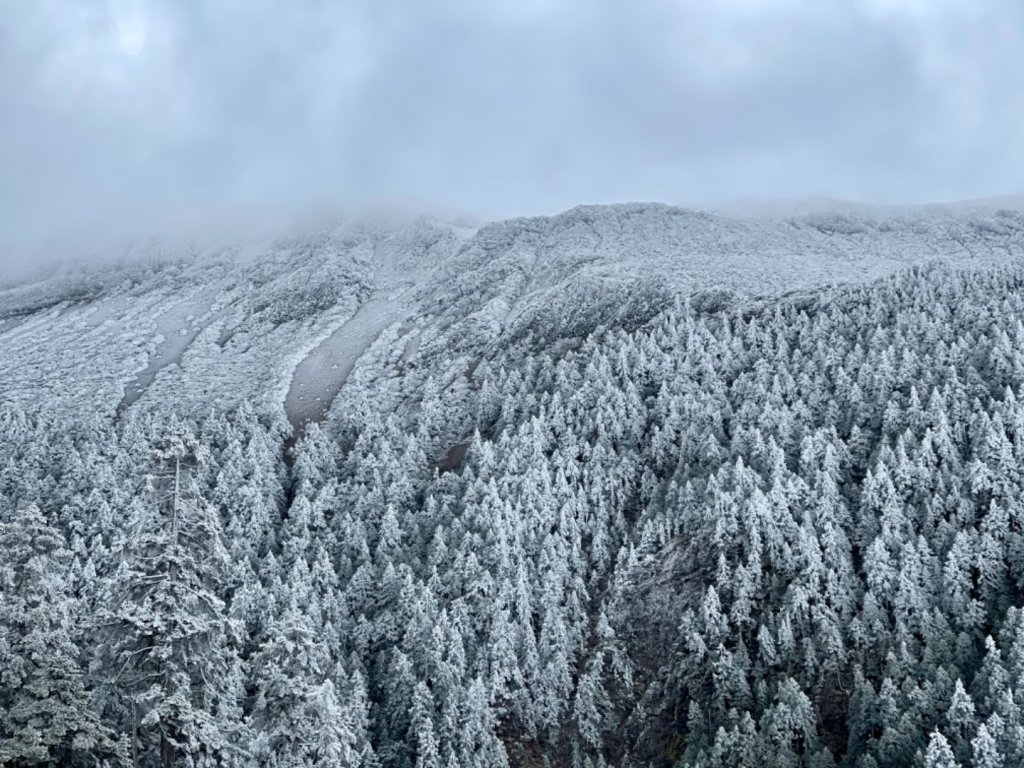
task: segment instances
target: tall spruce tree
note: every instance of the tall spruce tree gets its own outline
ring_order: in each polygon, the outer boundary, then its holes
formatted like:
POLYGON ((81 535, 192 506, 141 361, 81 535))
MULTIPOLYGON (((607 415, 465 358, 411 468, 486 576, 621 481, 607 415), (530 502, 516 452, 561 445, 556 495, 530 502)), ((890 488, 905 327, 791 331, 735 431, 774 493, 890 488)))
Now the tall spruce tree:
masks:
POLYGON ((238 706, 241 679, 236 651, 237 622, 229 618, 220 595, 227 563, 216 512, 200 496, 191 475, 192 466, 205 458, 189 433, 166 440, 156 452, 157 471, 147 479, 145 503, 136 504, 134 525, 119 544, 119 565, 103 588, 96 628, 103 638, 96 662, 109 713, 131 737, 131 751, 135 765, 160 767, 241 764, 247 747, 238 706))
POLYGON ((71 556, 60 533, 49 525, 38 507, 30 506, 6 523, 0 523, 0 766, 49 766, 119 765, 125 762, 124 744, 116 741, 112 732, 99 721, 85 686, 78 649, 70 634, 71 597, 66 582, 67 569, 71 556))

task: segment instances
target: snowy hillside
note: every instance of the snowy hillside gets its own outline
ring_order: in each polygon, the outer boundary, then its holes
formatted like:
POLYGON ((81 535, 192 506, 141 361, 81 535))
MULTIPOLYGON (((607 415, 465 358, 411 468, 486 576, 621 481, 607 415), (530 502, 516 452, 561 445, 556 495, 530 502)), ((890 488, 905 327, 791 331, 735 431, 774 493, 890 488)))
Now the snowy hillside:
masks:
POLYGON ((556 216, 485 223, 380 213, 305 225, 263 243, 178 250, 156 245, 130 261, 0 287, 0 765, 489 768, 559 766, 842 768, 1009 768, 1024 759, 1024 213, 1005 202, 901 209, 829 204, 715 214, 648 204, 579 207, 556 216))
POLYGON ((579 207, 553 217, 508 220, 475 227, 423 217, 372 215, 289 235, 255 246, 212 249, 200 254, 160 252, 133 266, 84 272, 0 290, 0 353, 7 364, 0 391, 7 402, 35 407, 87 409, 113 417, 130 409, 171 406, 185 414, 232 407, 245 400, 267 406, 290 406, 296 423, 325 414, 341 383, 360 362, 362 376, 412 398, 427 374, 446 380, 530 334, 552 340, 582 336, 601 325, 641 323, 677 298, 700 294, 713 304, 828 285, 871 280, 912 264, 936 261, 973 267, 1010 263, 1024 254, 1024 214, 991 206, 893 209, 846 206, 787 217, 721 215, 648 204, 579 207))

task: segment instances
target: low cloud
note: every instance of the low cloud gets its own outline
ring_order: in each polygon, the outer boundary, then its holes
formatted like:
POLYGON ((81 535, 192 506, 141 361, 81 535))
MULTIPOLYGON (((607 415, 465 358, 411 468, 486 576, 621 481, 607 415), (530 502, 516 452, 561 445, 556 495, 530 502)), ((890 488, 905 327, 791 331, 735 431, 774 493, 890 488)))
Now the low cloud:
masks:
POLYGON ((317 203, 418 198, 491 216, 551 212, 578 203, 646 199, 683 203, 713 203, 741 197, 842 196, 883 201, 923 201, 1015 192, 1024 173, 1024 89, 1024 8, 1013 0, 950 2, 739 0, 618 3, 357 0, 335 3, 282 0, 35 0, 0 0, 0 245, 5 259, 81 238, 117 235, 238 211, 298 211, 317 203))

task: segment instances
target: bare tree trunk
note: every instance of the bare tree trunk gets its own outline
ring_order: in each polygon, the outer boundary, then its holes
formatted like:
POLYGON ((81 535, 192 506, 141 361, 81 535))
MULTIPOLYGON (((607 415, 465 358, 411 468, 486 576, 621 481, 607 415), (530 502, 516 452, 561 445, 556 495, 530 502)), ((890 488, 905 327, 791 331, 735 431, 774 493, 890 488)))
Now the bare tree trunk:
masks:
MULTIPOLYGON (((172 513, 171 546, 177 548, 179 541, 180 465, 181 461, 180 457, 175 457, 175 464, 174 485, 172 501, 172 513)), ((175 753, 173 745, 167 736, 165 731, 161 734, 160 749, 161 768, 173 768, 175 753)), ((164 672, 164 694, 171 690, 170 670, 165 667, 164 672)), ((172 583, 176 578, 176 568, 172 560, 168 577, 172 583)))
POLYGON ((180 457, 175 457, 175 470, 174 487, 172 505, 172 541, 177 546, 179 508, 180 488, 180 457))
POLYGON ((174 750, 172 745, 165 735, 161 734, 161 762, 162 768, 173 768, 174 762, 174 750))
POLYGON ((131 708, 132 726, 132 760, 133 768, 138 768, 139 764, 138 725, 137 708, 137 702, 133 695, 131 708))

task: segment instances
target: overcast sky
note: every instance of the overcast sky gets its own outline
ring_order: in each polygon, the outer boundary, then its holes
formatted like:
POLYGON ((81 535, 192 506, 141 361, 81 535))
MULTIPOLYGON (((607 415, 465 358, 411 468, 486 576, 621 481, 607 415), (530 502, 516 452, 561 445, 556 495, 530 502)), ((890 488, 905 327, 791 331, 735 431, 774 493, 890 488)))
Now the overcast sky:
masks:
POLYGON ((418 200, 467 209, 486 217, 555 212, 578 203, 647 200, 708 205, 737 198, 824 195, 887 202, 955 199, 1024 191, 1024 2, 1008 0, 340 0, 0 0, 0 246, 8 253, 81 231, 118 232, 253 209, 297 210, 315 203, 367 200, 418 200))

